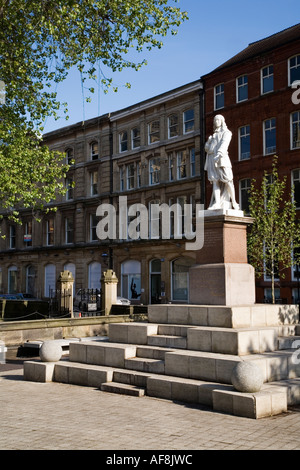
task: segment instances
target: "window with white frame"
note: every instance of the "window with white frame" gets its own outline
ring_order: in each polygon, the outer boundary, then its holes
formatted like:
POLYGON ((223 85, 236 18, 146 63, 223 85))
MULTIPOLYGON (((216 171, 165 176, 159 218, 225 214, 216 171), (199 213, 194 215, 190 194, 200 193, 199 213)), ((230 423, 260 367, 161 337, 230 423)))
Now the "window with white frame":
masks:
POLYGON ((124 131, 119 134, 119 150, 120 152, 124 152, 128 150, 128 135, 127 131, 124 131))
POLYGON ((73 218, 71 217, 67 217, 65 220, 65 242, 66 244, 70 244, 74 243, 74 225, 73 218))
POLYGON ((267 155, 272 154, 276 152, 276 118, 272 118, 265 121, 264 122, 264 155, 267 155))
POLYGON ((66 180, 66 200, 72 200, 74 196, 74 182, 72 177, 68 177, 66 180))
POLYGON ((248 79, 247 75, 244 75, 237 78, 237 102, 239 102, 244 101, 248 99, 248 79))
POLYGON ((8 269, 8 292, 9 294, 13 294, 17 293, 17 267, 15 266, 10 266, 8 269))
POLYGON ((121 268, 121 293, 123 297, 130 299, 138 299, 141 294, 141 265, 140 261, 133 260, 129 260, 122 263, 121 268))
POLYGON ((239 160, 245 160, 250 158, 250 127, 251 126, 247 125, 239 128, 239 160))
POLYGON ((98 149, 98 142, 95 142, 95 141, 90 144, 90 159, 93 160, 97 160, 99 156, 98 149))
POLYGON ((195 149, 193 148, 191 149, 190 150, 190 176, 195 176, 196 174, 196 170, 195 153, 195 149))
POLYGON ((156 120, 149 123, 148 128, 148 143, 151 144, 158 142, 159 142, 160 138, 160 124, 159 120, 156 120))
POLYGON ((34 295, 35 293, 35 285, 36 271, 34 267, 35 266, 30 265, 26 267, 26 293, 29 294, 34 295))
POLYGON ((194 109, 187 109, 183 114, 183 128, 184 134, 194 131, 195 127, 194 116, 194 109))
POLYGON ((225 102, 224 87, 224 83, 222 83, 215 86, 214 91, 214 108, 215 110, 219 109, 224 108, 225 102))
POLYGON ((54 245, 54 220, 53 218, 46 220, 46 244, 47 246, 51 246, 54 245))
POLYGON ((98 171, 96 170, 94 171, 92 171, 90 175, 90 195, 93 196, 98 195, 98 171))
POLYGON ((298 209, 300 209, 300 169, 296 169, 292 171, 292 179, 293 195, 297 210, 298 209))
POLYGON ((15 225, 10 225, 9 230, 9 248, 12 249, 16 248, 16 229, 15 225))
POLYGON ((96 241, 98 240, 96 230, 97 225, 98 221, 98 220, 95 214, 91 214, 90 217, 90 241, 96 241))
POLYGON ((126 171, 127 189, 129 190, 134 188, 135 186, 135 164, 133 163, 126 165, 126 171))
POLYGON ((89 264, 88 269, 88 288, 91 289, 100 289, 101 285, 101 264, 98 262, 93 262, 89 264))
POLYGON ((160 183, 160 162, 159 158, 154 158, 150 160, 149 161, 149 181, 150 185, 154 185, 160 183))
POLYGON ((140 146, 140 128, 138 127, 136 127, 132 129, 131 134, 132 145, 132 149, 139 148, 140 146))
POLYGON ((288 68, 289 74, 289 85, 292 85, 293 83, 294 82, 300 80, 300 54, 289 59, 288 63, 289 65, 289 70, 288 68))
POLYGON ((241 210, 243 210, 245 214, 249 214, 249 200, 251 185, 251 179, 247 178, 239 181, 239 199, 241 210))
POLYGON ((44 293, 45 297, 50 297, 51 290, 54 290, 56 287, 56 269, 55 265, 51 264, 49 264, 45 266, 45 276, 44 289, 44 293))
POLYGON ((273 65, 269 65, 261 69, 261 93, 264 94, 274 91, 274 78, 273 65))
POLYGON ((182 151, 177 153, 177 179, 183 179, 187 177, 187 153, 186 151, 182 151))
POLYGON ((168 138, 172 138, 178 136, 179 134, 179 126, 178 115, 176 114, 172 114, 168 119, 168 138))
POLYGON ((291 148, 293 149, 300 148, 300 112, 298 111, 291 114, 291 148))

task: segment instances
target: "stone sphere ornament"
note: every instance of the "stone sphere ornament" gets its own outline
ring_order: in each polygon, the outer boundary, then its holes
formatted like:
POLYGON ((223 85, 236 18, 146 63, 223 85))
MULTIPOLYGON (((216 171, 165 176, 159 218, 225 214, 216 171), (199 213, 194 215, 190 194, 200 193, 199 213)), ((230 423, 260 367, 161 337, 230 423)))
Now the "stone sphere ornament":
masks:
POLYGON ((250 362, 246 362, 242 361, 237 364, 234 368, 232 372, 231 381, 233 386, 237 391, 247 393, 252 393, 257 392, 261 389, 264 380, 262 370, 255 364, 250 362))
POLYGON ((43 362, 56 362, 60 360, 62 355, 62 348, 59 343, 53 340, 54 341, 48 340, 50 341, 45 341, 40 348, 39 352, 40 358, 43 362))

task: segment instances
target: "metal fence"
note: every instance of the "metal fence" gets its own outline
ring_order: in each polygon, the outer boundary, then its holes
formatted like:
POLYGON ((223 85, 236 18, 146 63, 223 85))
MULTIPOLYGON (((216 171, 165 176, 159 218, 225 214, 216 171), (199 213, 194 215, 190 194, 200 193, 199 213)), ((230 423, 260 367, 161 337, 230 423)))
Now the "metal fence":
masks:
POLYGON ((54 289, 50 289, 49 312, 50 317, 71 317, 70 305, 72 297, 72 293, 71 289, 67 290, 54 289))

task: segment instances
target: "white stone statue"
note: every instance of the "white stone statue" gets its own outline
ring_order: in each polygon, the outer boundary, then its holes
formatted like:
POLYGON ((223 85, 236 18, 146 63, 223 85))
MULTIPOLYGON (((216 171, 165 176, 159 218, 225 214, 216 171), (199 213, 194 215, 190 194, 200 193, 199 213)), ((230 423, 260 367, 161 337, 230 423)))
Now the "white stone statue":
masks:
POLYGON ((205 167, 204 168, 207 173, 208 179, 213 186, 213 191, 210 203, 209 210, 224 209, 232 209, 239 210, 239 206, 235 198, 235 193, 233 181, 232 165, 228 153, 228 149, 232 136, 231 131, 227 128, 224 117, 221 115, 215 115, 213 128, 214 132, 213 135, 209 137, 205 145, 206 157, 205 167))

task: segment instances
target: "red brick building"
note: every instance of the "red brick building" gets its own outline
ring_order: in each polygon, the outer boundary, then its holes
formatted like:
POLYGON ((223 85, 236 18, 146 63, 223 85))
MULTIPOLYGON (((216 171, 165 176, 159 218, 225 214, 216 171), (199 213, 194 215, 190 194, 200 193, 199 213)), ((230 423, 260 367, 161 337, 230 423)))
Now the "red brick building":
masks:
MULTIPOLYGON (((274 155, 278 155, 278 169, 280 177, 287 176, 288 190, 294 185, 296 202, 300 212, 300 23, 271 36, 253 43, 213 71, 203 77, 205 94, 206 138, 212 133, 213 116, 221 113, 225 118, 227 126, 233 134, 229 152, 233 167, 234 179, 237 197, 243 210, 247 213, 247 192, 252 177, 259 182, 265 170, 270 171, 274 155)), ((277 297, 289 302, 299 301, 299 280, 297 276, 296 268, 288 270, 285 280, 277 283, 277 297)), ((257 302, 269 297, 270 283, 267 278, 257 282, 257 302)), ((206 193, 206 205, 210 203, 211 189, 208 182, 206 193)))

